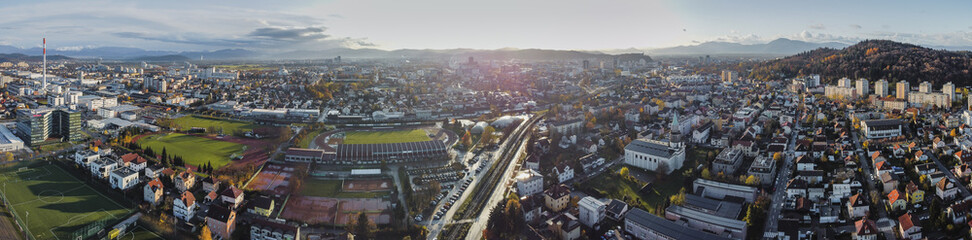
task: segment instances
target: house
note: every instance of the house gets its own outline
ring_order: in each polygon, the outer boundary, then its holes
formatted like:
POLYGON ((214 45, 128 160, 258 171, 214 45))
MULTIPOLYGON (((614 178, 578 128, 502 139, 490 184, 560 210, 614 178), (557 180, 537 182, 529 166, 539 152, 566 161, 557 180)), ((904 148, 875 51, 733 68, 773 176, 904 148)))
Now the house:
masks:
POLYGON ((906 186, 906 192, 908 196, 907 196, 911 204, 918 204, 923 202, 925 198, 924 193, 924 191, 920 189, 917 185, 912 182, 909 182, 906 186))
POLYGON ((247 202, 248 206, 247 211, 252 214, 268 217, 274 210, 275 202, 272 198, 265 196, 258 196, 247 202))
POLYGON ((958 194, 958 190, 954 183, 947 178, 943 178, 937 182, 935 187, 936 189, 936 194, 940 199, 945 200, 950 200, 954 198, 958 194))
POLYGON ((535 170, 528 169, 526 170, 522 170, 515 176, 516 182, 516 186, 517 194, 521 196, 528 196, 539 193, 543 192, 543 177, 540 173, 535 170))
POLYGON ((220 182, 210 175, 209 177, 204 178, 202 181, 202 187, 203 191, 208 192, 212 192, 218 190, 220 182))
POLYGON ((920 175, 924 175, 932 173, 938 171, 938 170, 937 166, 933 163, 923 163, 921 164, 917 164, 914 166, 916 173, 920 175))
POLYGON ((915 152, 915 160, 920 161, 926 161, 928 160, 928 156, 924 154, 924 151, 920 150, 919 150, 915 152))
POLYGON ((301 240, 300 226, 295 226, 281 222, 260 218, 254 218, 250 220, 250 240, 301 240))
POLYGON ((186 171, 181 172, 177 175, 173 181, 177 189, 181 192, 188 191, 186 190, 190 189, 195 185, 196 175, 191 172, 188 168, 186 171))
POLYGON ((230 185, 228 188, 223 191, 220 195, 222 202, 228 204, 231 208, 235 209, 242 203, 244 195, 243 190, 239 189, 234 186, 230 185))
POLYGON ((215 200, 219 199, 219 194, 215 191, 209 191, 206 195, 204 199, 204 202, 207 203, 213 202, 215 200))
POLYGON ((952 224, 959 224, 968 221, 967 217, 970 213, 970 209, 972 209, 972 200, 962 200, 952 204, 945 209, 945 215, 952 220, 952 224))
POLYGON ((787 184, 786 197, 790 199, 794 199, 798 197, 803 197, 807 196, 807 181, 798 178, 791 179, 787 184))
POLYGON ((549 209, 554 212, 558 212, 566 208, 570 200, 570 191, 565 185, 561 184, 559 185, 555 185, 551 187, 544 191, 544 205, 549 209))
POLYGON ((579 219, 580 223, 586 225, 584 226, 593 227, 600 222, 606 215, 606 205, 602 202, 592 197, 588 196, 578 201, 578 205, 579 219))
POLYGON ((126 167, 130 168, 136 171, 136 172, 141 171, 147 166, 147 160, 139 155, 134 153, 129 153, 121 156, 122 164, 126 167))
POLYGON ((776 161, 769 157, 760 155, 752 163, 747 171, 748 175, 754 176, 760 180, 761 184, 765 185, 769 185, 774 183, 775 179, 775 165, 776 161))
POLYGON ((126 190, 133 187, 139 183, 138 178, 139 176, 138 171, 130 168, 119 168, 111 172, 110 181, 112 188, 126 190))
POLYGON ((855 240, 876 240, 879 231, 873 221, 868 219, 862 219, 855 222, 855 230, 852 234, 852 238, 855 240))
POLYGON ((903 239, 908 239, 915 240, 922 239, 922 235, 921 231, 922 227, 914 224, 915 220, 908 212, 898 217, 898 232, 903 239))
POLYGON ((889 172, 885 172, 880 175, 880 179, 882 183, 884 193, 888 193, 892 190, 897 188, 898 184, 898 178, 896 174, 893 174, 889 172))
POLYGON ((869 210, 869 205, 866 196, 862 195, 862 193, 858 193, 853 195, 848 199, 847 204, 847 211, 850 218, 854 219, 864 217, 866 216, 869 210))
POLYGON ((75 153, 75 162, 77 165, 84 166, 88 166, 88 163, 92 161, 100 159, 100 155, 97 153, 93 151, 89 150, 85 150, 83 151, 79 151, 75 153))
POLYGON ((619 200, 613 199, 609 199, 606 203, 606 216, 612 220, 619 221, 624 218, 625 214, 629 211, 628 206, 625 202, 619 200))
POLYGON ((907 201, 905 200, 905 196, 904 196, 896 189, 894 189, 887 195, 889 208, 890 211, 896 211, 905 210, 907 206, 907 201))
POLYGON ((605 159, 593 154, 589 154, 580 158, 579 160, 583 168, 583 172, 587 173, 588 172, 592 172, 598 167, 599 167, 604 164, 605 160, 605 159))
POLYGON ((539 165, 540 161, 540 157, 538 155, 534 154, 529 156, 528 156, 526 160, 524 161, 523 166, 524 168, 533 170, 538 171, 540 170, 539 165))
POLYGON ((157 204, 162 197, 163 193, 163 185, 161 181, 156 178, 146 184, 143 188, 143 199, 147 202, 154 206, 157 204))
POLYGON ((231 239, 231 235, 235 228, 236 212, 218 205, 212 205, 208 211, 205 220, 212 234, 216 235, 220 239, 231 239))
POLYGON ((574 178, 574 171, 569 165, 565 163, 561 163, 555 167, 555 175, 556 173, 558 179, 558 183, 564 183, 574 178))
POLYGON ((89 168, 92 175, 102 179, 109 178, 110 174, 117 166, 117 162, 113 160, 109 159, 97 159, 89 162, 89 168))
POLYGON ((161 165, 152 165, 154 166, 149 166, 143 169, 144 173, 144 177, 148 179, 153 179, 158 178, 163 168, 161 165))
POLYGON ((546 225, 548 226, 548 230, 554 233, 559 239, 566 240, 575 240, 581 238, 581 233, 580 224, 576 217, 568 213, 561 213, 555 217, 546 221, 546 225))
POLYGON ((180 197, 173 200, 173 216, 178 219, 189 222, 195 214, 197 207, 195 198, 192 193, 187 191, 183 191, 180 197))
POLYGON ((521 209, 523 213, 524 219, 527 223, 535 223, 541 216, 543 212, 542 208, 544 205, 543 200, 538 197, 540 195, 533 195, 531 196, 524 196, 520 198, 521 209))
POLYGON ((796 161, 797 165, 797 171, 806 171, 813 170, 815 169, 817 164, 816 162, 816 158, 811 157, 804 155, 797 157, 796 161))
POLYGON ((970 176, 972 176, 972 167, 969 166, 969 164, 963 163, 959 164, 955 164, 953 172, 956 176, 957 177, 962 178, 970 176))

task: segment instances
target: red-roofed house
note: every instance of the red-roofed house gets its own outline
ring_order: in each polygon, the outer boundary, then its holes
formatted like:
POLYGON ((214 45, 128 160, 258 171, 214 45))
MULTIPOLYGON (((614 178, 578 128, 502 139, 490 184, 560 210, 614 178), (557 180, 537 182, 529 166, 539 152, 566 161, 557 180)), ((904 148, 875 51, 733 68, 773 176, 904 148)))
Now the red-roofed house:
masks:
POLYGON ((896 189, 894 189, 887 195, 889 208, 892 211, 904 210, 905 209, 907 205, 907 201, 905 200, 905 196, 901 194, 901 192, 896 189))
POLYGON ((244 195, 243 191, 231 185, 225 190, 221 194, 221 198, 223 202, 228 204, 234 209, 238 207, 242 203, 244 195))
POLYGON ((922 239, 921 226, 915 225, 912 217, 908 212, 898 217, 899 233, 903 239, 910 239, 915 240, 922 239))
POLYGON ((144 200, 154 206, 158 203, 161 198, 163 194, 163 185, 161 181, 157 178, 149 182, 144 186, 143 193, 144 200))
POLYGON ((173 207, 173 216, 179 219, 186 221, 190 221, 195 214, 197 206, 195 196, 190 192, 186 191, 182 193, 180 198, 174 200, 173 207))
POLYGON ((862 219, 855 222, 855 230, 852 235, 853 239, 858 240, 877 240, 877 233, 879 232, 876 226, 872 220, 866 219, 862 219))
POLYGON ((128 167, 136 171, 140 171, 146 167, 147 165, 147 160, 137 154, 133 153, 129 153, 124 155, 123 156, 122 154, 121 159, 125 167, 128 167))

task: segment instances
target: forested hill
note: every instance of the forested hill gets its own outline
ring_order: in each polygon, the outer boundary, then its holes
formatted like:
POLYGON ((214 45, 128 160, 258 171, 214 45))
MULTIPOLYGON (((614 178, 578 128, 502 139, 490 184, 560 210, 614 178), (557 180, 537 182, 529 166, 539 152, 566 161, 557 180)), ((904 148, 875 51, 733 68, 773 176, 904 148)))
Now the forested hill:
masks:
POLYGON ((826 83, 831 83, 835 80, 844 77, 853 78, 866 78, 871 80, 886 79, 890 82, 895 82, 899 80, 906 80, 914 84, 924 81, 929 81, 939 85, 950 81, 959 86, 972 85, 972 75, 969 70, 972 65, 972 53, 965 51, 958 52, 932 49, 915 45, 885 40, 867 40, 840 50, 828 48, 822 48, 779 59, 759 63, 754 66, 750 77, 763 80, 779 79, 810 74, 820 74, 826 83))

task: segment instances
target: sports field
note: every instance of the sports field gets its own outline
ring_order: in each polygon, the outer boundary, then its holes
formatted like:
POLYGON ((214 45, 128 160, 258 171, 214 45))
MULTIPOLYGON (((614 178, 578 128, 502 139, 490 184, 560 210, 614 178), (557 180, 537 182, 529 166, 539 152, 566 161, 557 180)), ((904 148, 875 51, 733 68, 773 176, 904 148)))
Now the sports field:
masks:
POLYGON ((244 145, 225 141, 221 141, 177 133, 170 133, 164 134, 149 135, 141 138, 136 142, 144 148, 150 147, 157 154, 161 154, 163 147, 170 156, 181 156, 185 163, 196 166, 207 163, 211 163, 215 169, 230 163, 232 157, 241 155, 245 150, 244 145))
POLYGON ((191 115, 173 119, 173 121, 181 131, 187 131, 194 127, 207 128, 211 126, 221 128, 224 134, 231 134, 238 129, 245 131, 250 131, 258 126, 249 122, 219 119, 214 119, 206 117, 194 116, 191 115))
POLYGON ((345 132, 346 135, 343 144, 378 144, 395 143, 418 142, 427 141, 431 140, 423 129, 411 129, 413 130, 383 131, 349 131, 345 132))
POLYGON ((348 198, 376 198, 388 195, 388 192, 346 192, 342 191, 342 180, 322 180, 310 178, 304 179, 303 189, 300 194, 304 196, 315 197, 348 198))
POLYGON ((18 168, 4 169, 0 175, 1 186, 17 218, 26 223, 29 233, 37 239, 70 239, 77 230, 99 220, 126 217, 130 210, 108 198, 77 179, 64 170, 54 165, 42 165, 21 170, 18 168))

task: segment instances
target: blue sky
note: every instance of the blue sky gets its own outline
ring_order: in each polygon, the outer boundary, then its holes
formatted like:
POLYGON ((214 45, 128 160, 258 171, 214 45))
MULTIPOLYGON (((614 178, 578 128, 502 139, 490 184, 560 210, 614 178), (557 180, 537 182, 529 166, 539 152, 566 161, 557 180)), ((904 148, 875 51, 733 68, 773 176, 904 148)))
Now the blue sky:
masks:
POLYGON ((0 44, 27 47, 39 46, 41 37, 48 37, 50 48, 72 49, 105 46, 135 47, 153 50, 210 50, 234 48, 274 51, 290 51, 300 49, 323 49, 339 47, 396 49, 405 48, 423 49, 470 48, 489 49, 506 48, 589 49, 654 48, 687 45, 708 41, 723 41, 745 43, 764 43, 781 37, 816 42, 833 41, 851 43, 865 39, 886 39, 932 46, 972 46, 972 15, 966 12, 972 8, 972 1, 937 1, 928 3, 919 1, 739 1, 587 1, 575 0, 547 1, 498 0, 478 1, 434 0, 428 1, 372 0, 290 1, 221 0, 213 1, 122 1, 110 0, 81 1, 50 0, 46 1, 0 1, 0 44))

